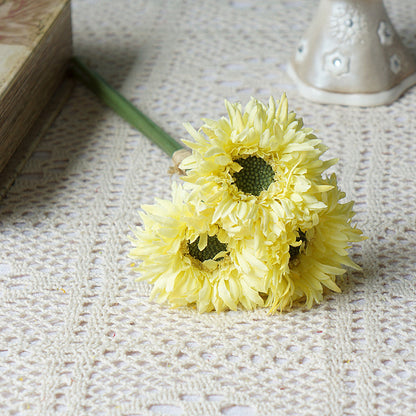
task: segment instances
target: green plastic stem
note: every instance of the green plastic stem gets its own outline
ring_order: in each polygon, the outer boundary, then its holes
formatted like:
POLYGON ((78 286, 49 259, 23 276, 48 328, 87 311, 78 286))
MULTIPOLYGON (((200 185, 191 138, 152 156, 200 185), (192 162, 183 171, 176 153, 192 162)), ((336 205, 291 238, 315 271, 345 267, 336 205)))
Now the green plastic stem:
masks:
POLYGON ((171 157, 175 151, 182 149, 184 147, 174 139, 167 133, 139 110, 129 101, 114 89, 97 73, 89 68, 77 57, 73 57, 71 61, 71 68, 73 75, 101 99, 101 100, 135 128, 146 136, 166 153, 171 157))

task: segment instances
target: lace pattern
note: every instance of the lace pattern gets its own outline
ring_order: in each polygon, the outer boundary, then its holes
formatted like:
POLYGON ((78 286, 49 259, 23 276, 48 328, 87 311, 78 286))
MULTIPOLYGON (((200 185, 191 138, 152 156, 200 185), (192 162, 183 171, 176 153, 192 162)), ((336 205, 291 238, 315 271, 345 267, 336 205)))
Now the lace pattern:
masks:
MULTIPOLYGON (((266 102, 270 94, 277 97, 286 90, 292 107, 329 147, 327 157, 341 158, 334 168, 348 199, 355 199, 356 221, 369 239, 351 249, 353 259, 364 268, 361 273, 351 271, 338 281, 344 293, 326 295, 323 303, 309 311, 301 309, 269 317, 266 310, 201 315, 190 309, 173 309, 148 302, 149 285, 135 283, 127 255, 131 247, 127 237, 140 219, 137 212, 141 204, 153 202, 155 197, 170 198, 169 160, 163 153, 104 106, 79 84, 57 120, 45 135, 0 207, 0 369, 0 413, 14 415, 243 415, 407 415, 416 414, 415 389, 416 376, 415 213, 416 201, 415 88, 389 107, 363 108, 318 105, 301 98, 286 72, 286 65, 317 5, 317 0, 156 1, 146 0, 72 0, 75 51, 140 108, 177 139, 187 137, 182 121, 200 126, 202 117, 218 118, 224 113, 223 98, 246 103, 251 95, 266 102)), ((385 2, 395 27, 409 49, 416 51, 415 25, 416 3, 411 0, 385 2)))

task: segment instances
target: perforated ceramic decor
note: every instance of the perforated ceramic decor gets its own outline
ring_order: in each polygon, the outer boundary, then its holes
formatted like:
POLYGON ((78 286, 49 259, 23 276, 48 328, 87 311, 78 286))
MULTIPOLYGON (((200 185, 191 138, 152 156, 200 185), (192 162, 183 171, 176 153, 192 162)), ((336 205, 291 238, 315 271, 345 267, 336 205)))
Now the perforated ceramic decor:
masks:
MULTIPOLYGON (((286 64, 319 3, 314 0, 253 0, 155 1, 73 0, 74 51, 176 139, 187 137, 183 121, 199 128, 203 116, 216 119, 224 115, 224 98, 245 104, 251 95, 264 102, 272 95, 277 98, 286 90, 290 105, 329 147, 327 157, 339 157, 339 163, 333 168, 348 199, 355 199, 356 222, 369 239, 352 247, 350 256, 363 267, 361 272, 349 271, 339 282, 342 294, 326 294, 322 303, 310 310, 300 309, 271 316, 264 310, 201 314, 190 308, 173 309, 150 302, 148 283, 137 283, 127 255, 132 246, 128 239, 132 228, 140 223, 139 206, 153 203, 155 197, 170 198, 169 158, 100 102, 79 84, 55 123, 44 137, 0 207, 0 415, 97 415, 140 416, 177 415, 204 416, 303 415, 307 416, 378 415, 416 415, 416 89, 412 89, 390 107, 358 108, 314 104, 301 97, 286 72, 286 64)), ((413 0, 387 1, 385 5, 407 48, 416 53, 416 4, 413 0)))

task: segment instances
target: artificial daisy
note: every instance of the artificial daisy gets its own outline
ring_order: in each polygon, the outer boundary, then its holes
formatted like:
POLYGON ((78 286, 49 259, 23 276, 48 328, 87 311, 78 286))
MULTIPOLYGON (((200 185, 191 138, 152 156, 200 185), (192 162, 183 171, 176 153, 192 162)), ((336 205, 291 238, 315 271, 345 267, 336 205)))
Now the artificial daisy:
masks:
MULTIPOLYGON (((189 193, 179 186, 173 186, 173 201, 159 200, 152 206, 146 206, 142 215, 144 229, 138 228, 132 241, 135 247, 129 255, 140 262, 136 269, 141 274, 138 280, 145 280, 153 284, 152 296, 160 302, 167 301, 174 306, 195 305, 200 312, 215 310, 235 309, 240 305, 249 310, 259 306, 269 306, 271 312, 287 309, 296 301, 304 301, 307 307, 321 301, 324 288, 340 291, 334 279, 345 272, 344 266, 359 268, 348 256, 347 250, 350 243, 362 240, 361 231, 351 226, 352 202, 344 204, 338 202, 346 195, 338 189, 335 175, 325 181, 321 175, 335 161, 319 159, 326 150, 310 129, 303 128, 303 121, 290 111, 285 94, 278 103, 271 97, 268 107, 252 98, 243 113, 239 104, 226 103, 229 119, 206 120, 201 132, 196 132, 188 123, 187 128, 196 142, 184 141, 193 151, 179 166, 187 175, 183 177, 193 191, 189 193)), ((73 74, 127 121, 144 134, 171 157, 186 152, 181 145, 112 88, 97 74, 76 58, 72 62, 73 74)))
MULTIPOLYGON (((199 207, 197 213, 197 204, 189 198, 189 194, 180 185, 173 185, 173 201, 157 200, 156 204, 142 207, 146 211, 141 214, 144 228, 138 228, 132 241, 135 246, 130 253, 130 257, 141 262, 136 269, 140 274, 139 280, 145 280, 153 285, 151 298, 157 298, 158 302, 166 302, 175 307, 194 304, 200 313, 213 310, 220 311, 228 309, 234 310, 239 306, 251 310, 264 304, 264 297, 269 290, 268 271, 266 264, 256 255, 256 239, 238 240, 230 239, 227 234, 210 216, 211 210, 199 207)), ((278 255, 278 248, 274 254, 278 255)))
MULTIPOLYGON (((269 297, 266 302, 266 306, 271 306, 270 312, 286 309, 291 306, 293 302, 299 300, 304 302, 307 308, 311 308, 314 303, 321 303, 324 287, 337 292, 341 291, 335 282, 336 277, 346 272, 344 266, 360 269, 348 256, 348 249, 351 243, 363 240, 362 232, 351 225, 351 220, 354 214, 352 201, 347 203, 338 203, 346 194, 338 189, 335 173, 327 180, 327 184, 332 186, 331 190, 322 194, 322 201, 327 207, 318 213, 318 223, 310 228, 295 228, 287 235, 290 242, 285 256, 281 254, 275 265, 279 270, 271 280, 271 287, 269 297)), ((283 249, 279 245, 279 250, 283 249)))
POLYGON ((326 206, 320 198, 321 192, 326 192, 332 187, 322 181, 322 173, 336 161, 323 161, 319 158, 327 150, 309 128, 304 128, 302 120, 294 112, 289 113, 286 95, 284 93, 279 102, 270 97, 268 107, 252 97, 243 113, 239 104, 226 103, 229 119, 223 118, 217 121, 205 119, 200 132, 195 131, 189 124, 184 125, 195 141, 183 140, 192 150, 192 154, 183 160, 180 166, 187 174, 182 179, 197 186, 194 191, 199 194, 199 198, 214 207, 213 221, 221 220, 224 229, 236 236, 252 235, 255 228, 272 240, 284 230, 288 221, 294 221, 302 227, 309 227, 316 223, 317 215, 326 206))

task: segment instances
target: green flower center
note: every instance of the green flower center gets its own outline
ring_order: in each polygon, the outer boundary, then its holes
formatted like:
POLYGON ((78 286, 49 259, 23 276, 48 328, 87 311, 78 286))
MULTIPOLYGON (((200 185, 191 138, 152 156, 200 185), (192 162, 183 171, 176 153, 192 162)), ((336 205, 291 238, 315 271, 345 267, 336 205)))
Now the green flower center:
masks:
POLYGON ((298 236, 296 239, 297 243, 299 241, 303 242, 302 243, 301 245, 297 246, 290 246, 289 249, 290 260, 289 261, 293 260, 298 257, 301 248, 303 244, 307 245, 306 233, 305 233, 299 229, 298 230, 298 236))
MULTIPOLYGON (((189 254, 194 258, 202 262, 206 260, 213 259, 219 253, 223 251, 227 251, 227 246, 225 243, 221 243, 215 235, 213 236, 207 236, 207 245, 203 250, 199 250, 198 245, 199 241, 199 237, 194 241, 192 243, 188 242, 188 246, 189 254)), ((218 261, 224 258, 222 257, 214 260, 218 261)))
POLYGON ((239 164, 242 168, 239 172, 235 172, 232 176, 235 184, 239 190, 247 194, 250 194, 258 197, 263 190, 267 190, 269 186, 274 180, 274 170, 265 160, 257 156, 248 156, 250 157, 237 159, 234 161, 239 164))

